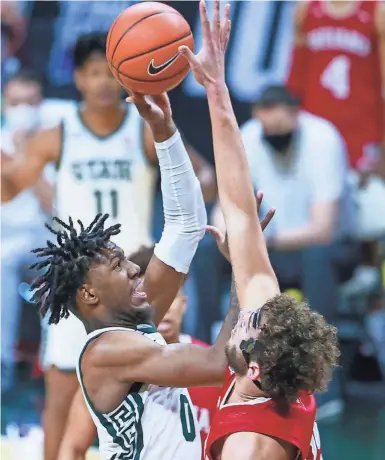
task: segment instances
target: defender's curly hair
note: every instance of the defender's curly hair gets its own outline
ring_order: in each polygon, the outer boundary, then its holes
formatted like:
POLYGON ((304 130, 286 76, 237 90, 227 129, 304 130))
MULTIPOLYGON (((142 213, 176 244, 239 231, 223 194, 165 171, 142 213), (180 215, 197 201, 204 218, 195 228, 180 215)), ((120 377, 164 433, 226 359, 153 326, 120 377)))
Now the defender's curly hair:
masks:
POLYGON ((120 223, 104 229, 104 225, 109 215, 98 214, 86 229, 80 220, 77 221, 80 227, 80 233, 75 229, 71 216, 68 224, 57 218, 52 218, 63 228, 57 231, 49 225, 45 225, 57 238, 57 245, 47 240, 47 247, 31 250, 40 258, 45 258, 45 260, 32 264, 30 268, 39 270, 44 268, 46 272, 31 283, 31 290, 36 290, 32 299, 37 303, 42 318, 51 310, 49 324, 57 324, 61 319, 69 317, 69 309, 76 310, 76 293, 83 283, 88 272, 90 262, 97 260, 100 256, 103 249, 107 248, 110 237, 120 233, 120 223))
POLYGON ((288 295, 280 294, 269 300, 263 307, 262 322, 254 350, 250 355, 250 359, 256 361, 260 367, 261 375, 260 383, 263 390, 274 399, 283 400, 290 402, 297 400, 300 389, 311 393, 325 390, 333 369, 337 364, 340 353, 338 346, 337 329, 326 322, 323 316, 316 312, 312 311, 306 301, 300 303, 288 295))

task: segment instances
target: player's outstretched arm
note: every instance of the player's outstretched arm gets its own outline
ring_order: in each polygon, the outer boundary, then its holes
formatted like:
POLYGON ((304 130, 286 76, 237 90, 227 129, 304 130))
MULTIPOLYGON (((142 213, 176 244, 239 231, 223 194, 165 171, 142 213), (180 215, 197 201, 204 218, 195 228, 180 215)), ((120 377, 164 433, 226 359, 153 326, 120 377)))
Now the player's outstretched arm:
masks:
POLYGON ((208 348, 192 344, 173 344, 162 346, 145 337, 134 332, 130 332, 123 334, 109 334, 108 346, 105 341, 93 347, 83 359, 87 359, 87 368, 96 369, 103 367, 114 368, 113 372, 121 382, 129 383, 136 382, 143 382, 163 386, 185 387, 200 386, 219 386, 223 383, 227 362, 225 354, 225 347, 230 337, 231 332, 237 321, 239 312, 239 305, 234 285, 232 287, 230 308, 215 344, 208 348))
POLYGON ((203 47, 196 57, 186 46, 179 49, 187 59, 197 81, 206 87, 212 126, 214 149, 219 195, 228 235, 231 259, 241 307, 249 309, 258 308, 279 292, 278 283, 270 263, 262 231, 257 218, 257 211, 249 168, 240 132, 233 110, 228 90, 225 83, 224 57, 230 33, 230 22, 229 18, 230 6, 226 5, 222 23, 220 19, 220 2, 216 0, 214 4, 214 18, 211 26, 208 19, 205 2, 200 2, 200 10, 203 34, 203 47))
POLYGON ((152 98, 141 95, 132 95, 128 100, 134 102, 139 112, 149 125, 152 131, 161 174, 161 184, 165 225, 161 239, 155 247, 154 255, 147 269, 141 289, 147 294, 147 299, 154 309, 154 324, 158 324, 173 301, 189 268, 200 240, 204 235, 207 218, 203 197, 200 185, 185 147, 172 119, 170 104, 166 93, 152 98))
POLYGON ((2 166, 1 173, 2 191, 1 202, 9 201, 25 189, 34 186, 39 179, 47 163, 52 162, 57 162, 60 156, 61 134, 61 128, 57 127, 49 130, 43 130, 38 132, 28 141, 26 145, 17 147, 17 151, 12 155, 2 155, 2 166))

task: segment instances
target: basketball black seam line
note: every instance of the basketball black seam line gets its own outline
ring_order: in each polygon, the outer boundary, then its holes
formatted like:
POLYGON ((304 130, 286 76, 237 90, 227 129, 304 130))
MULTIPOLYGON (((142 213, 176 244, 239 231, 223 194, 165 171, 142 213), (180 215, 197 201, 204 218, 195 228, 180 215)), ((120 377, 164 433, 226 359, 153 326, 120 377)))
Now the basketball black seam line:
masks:
POLYGON ((115 79, 117 79, 120 84, 124 87, 124 85, 122 81, 121 80, 120 75, 116 68, 111 64, 113 63, 109 63, 110 70, 115 79), (112 72, 112 68, 117 72, 117 76, 112 72))
POLYGON ((172 12, 160 12, 152 13, 147 16, 143 17, 139 20, 133 24, 128 27, 121 36, 116 44, 113 52, 111 57, 111 61, 112 63, 117 48, 120 43, 126 34, 135 26, 146 19, 153 16, 164 14, 177 14, 181 16, 179 12, 174 12, 170 11, 172 12))
POLYGON ((147 50, 136 55, 123 60, 118 64, 118 68, 114 66, 115 69, 119 71, 120 66, 125 62, 129 61, 138 57, 140 57, 147 54, 155 51, 159 49, 175 43, 179 41, 187 38, 191 35, 192 37, 192 33, 190 30, 189 33, 174 40, 168 43, 165 43, 154 48, 147 50))
POLYGON ((113 60, 116 50, 118 46, 126 34, 136 25, 144 20, 149 17, 154 16, 161 14, 161 12, 156 12, 158 13, 152 13, 147 16, 143 17, 133 24, 130 25, 123 33, 120 37, 114 48, 111 58, 111 62, 113 60))
POLYGON ((117 17, 112 24, 109 30, 107 38, 106 49, 106 54, 107 54, 109 49, 109 45, 110 43, 113 30, 117 22, 118 18, 119 17, 117 17))
MULTIPOLYGON (((146 83, 150 83, 154 82, 154 83, 168 80, 173 78, 184 72, 189 65, 186 61, 186 64, 181 70, 174 74, 166 78, 146 80, 137 79, 130 76, 120 71, 118 72, 119 76, 120 74, 129 79, 136 82, 146 83)), ((121 81, 119 78, 120 83, 124 86, 125 86, 121 81)))

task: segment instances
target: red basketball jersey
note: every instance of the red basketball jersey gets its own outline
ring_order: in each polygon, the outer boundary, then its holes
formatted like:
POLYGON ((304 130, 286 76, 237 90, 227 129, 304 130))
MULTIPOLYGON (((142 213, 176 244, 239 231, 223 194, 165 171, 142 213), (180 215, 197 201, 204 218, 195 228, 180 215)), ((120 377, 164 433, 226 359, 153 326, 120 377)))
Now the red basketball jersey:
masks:
POLYGON ((205 460, 215 460, 211 453, 211 449, 215 442, 237 432, 254 432, 278 438, 288 442, 297 447, 303 460, 322 460, 318 430, 315 422, 316 404, 314 397, 305 393, 301 394, 300 399, 292 405, 289 415, 283 416, 277 413, 274 402, 269 398, 260 397, 246 403, 225 404, 235 383, 235 375, 228 369, 217 408, 205 446, 205 460))
POLYGON ((355 167, 361 157, 375 152, 384 135, 384 111, 381 94, 382 94, 378 35, 375 28, 375 11, 378 5, 376 1, 359 1, 354 11, 346 17, 336 18, 330 16, 324 1, 310 1, 308 7, 303 27, 306 43, 306 49, 297 48, 293 57, 293 64, 287 85, 301 96, 304 109, 330 121, 337 127, 345 139, 348 148, 351 165, 355 167))
MULTIPOLYGON (((218 387, 194 387, 188 389, 194 408, 200 431, 203 449, 211 424, 215 411, 218 399, 219 398, 221 389, 218 387)), ((180 342, 185 343, 190 343, 206 347, 209 347, 209 345, 183 333, 180 338, 180 342)))

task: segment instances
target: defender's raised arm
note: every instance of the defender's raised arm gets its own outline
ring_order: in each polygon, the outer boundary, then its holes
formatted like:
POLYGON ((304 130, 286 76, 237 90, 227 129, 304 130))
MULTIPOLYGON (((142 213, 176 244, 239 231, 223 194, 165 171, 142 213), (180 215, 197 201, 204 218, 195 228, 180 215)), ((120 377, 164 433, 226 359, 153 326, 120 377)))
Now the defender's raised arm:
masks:
POLYGON ((261 307, 267 300, 279 292, 278 283, 270 263, 261 227, 258 221, 256 204, 247 159, 242 142, 239 128, 235 117, 225 79, 224 57, 230 33, 230 6, 226 5, 222 21, 220 19, 220 1, 214 1, 214 18, 211 26, 208 18, 205 2, 201 1, 200 10, 203 33, 203 47, 196 56, 186 47, 180 47, 181 53, 186 57, 197 81, 206 87, 211 119, 219 195, 228 234, 231 259, 237 285, 241 308, 253 309, 261 307))

